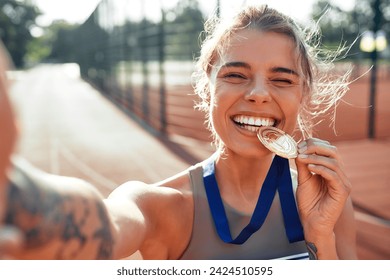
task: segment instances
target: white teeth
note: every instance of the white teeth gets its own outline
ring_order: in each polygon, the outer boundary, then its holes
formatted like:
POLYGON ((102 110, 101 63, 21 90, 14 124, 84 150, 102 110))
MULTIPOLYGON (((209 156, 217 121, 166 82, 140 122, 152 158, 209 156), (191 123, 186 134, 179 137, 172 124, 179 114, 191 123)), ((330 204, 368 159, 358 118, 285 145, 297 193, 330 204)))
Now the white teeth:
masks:
POLYGON ((248 126, 245 128, 251 131, 256 132, 258 128, 254 126, 248 126))
POLYGON ((256 132, 260 126, 272 126, 275 124, 275 120, 270 118, 265 118, 249 116, 241 115, 236 115, 233 119, 235 122, 240 124, 244 128, 250 131, 256 132))
POLYGON ((268 118, 253 117, 241 115, 238 115, 234 117, 234 121, 238 123, 246 125, 265 126, 273 126, 276 120, 268 118))

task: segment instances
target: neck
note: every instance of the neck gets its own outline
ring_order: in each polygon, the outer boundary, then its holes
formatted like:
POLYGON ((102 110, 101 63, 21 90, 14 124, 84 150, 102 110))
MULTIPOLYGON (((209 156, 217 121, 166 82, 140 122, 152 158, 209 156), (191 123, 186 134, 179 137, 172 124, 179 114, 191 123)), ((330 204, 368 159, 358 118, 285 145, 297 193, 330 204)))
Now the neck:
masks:
POLYGON ((225 201, 230 202, 235 205, 247 205, 242 208, 251 211, 257 201, 260 191, 272 162, 274 155, 270 153, 261 157, 244 157, 230 151, 227 151, 223 154, 219 154, 216 161, 216 179, 217 179, 221 194, 225 201))

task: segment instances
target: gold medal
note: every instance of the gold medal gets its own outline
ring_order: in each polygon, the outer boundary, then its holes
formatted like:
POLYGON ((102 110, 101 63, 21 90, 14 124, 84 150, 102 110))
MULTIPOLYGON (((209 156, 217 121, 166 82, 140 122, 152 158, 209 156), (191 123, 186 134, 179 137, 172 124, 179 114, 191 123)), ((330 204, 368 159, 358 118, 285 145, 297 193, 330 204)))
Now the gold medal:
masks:
POLYGON ((287 134, 283 131, 277 128, 273 127, 260 127, 257 133, 258 138, 263 145, 271 151, 280 156, 286 158, 297 158, 297 144, 295 140, 291 136, 287 134))

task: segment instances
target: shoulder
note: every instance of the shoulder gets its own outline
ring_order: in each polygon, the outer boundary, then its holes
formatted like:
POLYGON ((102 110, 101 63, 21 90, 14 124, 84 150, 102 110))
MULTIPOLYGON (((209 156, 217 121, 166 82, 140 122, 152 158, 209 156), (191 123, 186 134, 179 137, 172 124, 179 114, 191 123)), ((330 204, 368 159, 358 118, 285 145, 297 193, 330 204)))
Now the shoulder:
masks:
MULTIPOLYGON (((154 184, 147 184, 143 182, 135 181, 130 181, 123 184, 113 191, 107 199, 112 208, 118 209, 115 212, 121 212, 122 217, 134 216, 130 213, 137 213, 137 223, 144 225, 144 235, 142 245, 139 249, 143 257, 147 259, 175 259, 179 257, 187 246, 191 235, 193 218, 193 203, 192 194, 187 173, 183 172, 165 180, 154 184)), ((121 225, 125 229, 127 224, 126 219, 122 219, 121 225)), ((125 232, 131 232, 131 228, 129 230, 125 232)))
POLYGON ((184 171, 157 183, 149 184, 139 181, 130 181, 126 182, 118 187, 110 194, 109 198, 126 198, 146 200, 163 199, 163 200, 178 199, 185 196, 190 190, 190 183, 187 170, 184 171))
POLYGON ((118 187, 108 196, 108 200, 129 200, 134 202, 141 208, 147 207, 149 204, 153 204, 152 210, 153 209, 163 208, 166 204, 173 203, 171 204, 177 203, 184 198, 184 193, 179 189, 173 188, 169 186, 152 184, 147 184, 143 182, 137 181, 130 181, 123 184, 118 187))
POLYGON ((165 213, 165 215, 176 216, 183 212, 186 213, 192 208, 192 193, 190 183, 188 176, 188 172, 184 171, 164 180, 153 184, 147 184, 143 182, 135 181, 131 181, 127 182, 114 191, 113 195, 120 194, 121 197, 129 197, 131 200, 136 201, 138 207, 139 207, 152 216, 161 216, 161 213, 165 213))
POLYGON ((167 219, 167 217, 175 217, 189 209, 187 205, 191 203, 190 202, 186 193, 179 189, 164 185, 148 184, 138 181, 130 181, 121 185, 117 188, 108 196, 107 200, 111 204, 118 206, 119 205, 135 207, 141 212, 146 221, 153 224, 157 223, 161 219, 167 219))

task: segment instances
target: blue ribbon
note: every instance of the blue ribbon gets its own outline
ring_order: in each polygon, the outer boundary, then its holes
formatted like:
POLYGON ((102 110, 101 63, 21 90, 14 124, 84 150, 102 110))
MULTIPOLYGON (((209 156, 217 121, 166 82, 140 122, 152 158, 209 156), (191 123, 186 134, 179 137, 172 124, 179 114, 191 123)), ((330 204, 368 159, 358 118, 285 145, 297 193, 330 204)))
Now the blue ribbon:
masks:
POLYGON ((260 229, 268 214, 277 190, 278 190, 281 204, 286 233, 290 243, 304 240, 303 229, 299 217, 294 196, 290 171, 288 160, 275 155, 274 159, 268 172, 263 185, 253 214, 249 223, 234 240, 231 235, 228 221, 217 183, 215 176, 215 161, 213 156, 207 160, 203 170, 203 178, 209 205, 214 222, 219 236, 224 242, 234 244, 242 244, 254 233, 260 229))

